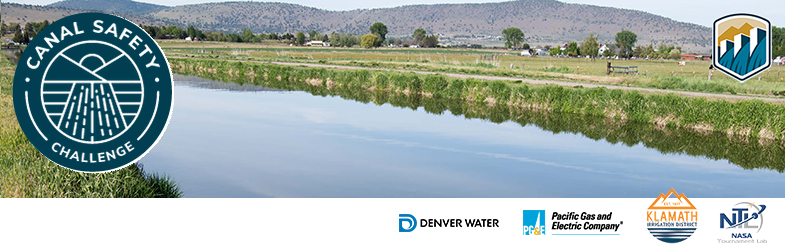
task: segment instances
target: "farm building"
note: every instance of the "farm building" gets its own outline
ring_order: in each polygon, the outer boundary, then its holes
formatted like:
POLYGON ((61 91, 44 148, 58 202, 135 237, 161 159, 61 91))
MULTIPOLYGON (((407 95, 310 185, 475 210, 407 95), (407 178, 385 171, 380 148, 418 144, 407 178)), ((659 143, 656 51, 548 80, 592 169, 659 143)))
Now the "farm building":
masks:
POLYGON ((330 43, 321 41, 310 41, 306 43, 306 46, 318 46, 327 47, 331 46, 330 43))
POLYGON ((681 60, 711 60, 711 55, 706 55, 693 53, 691 54, 682 54, 681 56, 681 60))

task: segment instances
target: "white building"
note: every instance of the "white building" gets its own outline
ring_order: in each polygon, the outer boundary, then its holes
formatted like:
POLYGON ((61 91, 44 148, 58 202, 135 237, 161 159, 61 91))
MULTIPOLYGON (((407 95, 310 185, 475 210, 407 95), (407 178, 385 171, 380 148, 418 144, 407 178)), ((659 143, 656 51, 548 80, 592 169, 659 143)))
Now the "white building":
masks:
POLYGON ((607 45, 603 44, 602 44, 599 49, 598 51, 598 55, 603 55, 605 51, 607 51, 609 49, 607 45))
POLYGON ((306 43, 306 46, 318 46, 327 47, 331 46, 330 43, 321 41, 310 41, 306 43))

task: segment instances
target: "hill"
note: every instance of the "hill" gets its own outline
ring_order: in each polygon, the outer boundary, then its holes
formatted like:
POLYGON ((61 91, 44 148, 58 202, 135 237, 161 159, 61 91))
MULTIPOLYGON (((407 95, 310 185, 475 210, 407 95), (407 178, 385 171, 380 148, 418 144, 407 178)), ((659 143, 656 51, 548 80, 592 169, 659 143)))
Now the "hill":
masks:
MULTIPOLYGON (((105 12, 118 11, 111 3, 126 6, 133 14, 120 14, 132 21, 157 25, 168 24, 192 25, 205 31, 238 32, 247 27, 256 33, 290 33, 314 30, 321 33, 337 32, 342 33, 365 34, 372 23, 381 22, 387 25, 389 32, 388 37, 409 37, 414 30, 421 27, 444 38, 491 36, 500 36, 503 29, 510 27, 518 27, 525 33, 526 41, 531 44, 561 44, 570 41, 581 41, 592 33, 599 34, 601 43, 611 42, 616 33, 622 30, 630 30, 638 35, 638 45, 665 43, 684 47, 686 51, 707 51, 711 49, 711 28, 675 20, 641 11, 579 4, 571 4, 550 0, 525 0, 493 3, 414 5, 391 8, 365 9, 346 11, 329 11, 295 4, 258 2, 229 2, 194 4, 169 7, 134 2, 130 0, 65 0, 46 7, 3 3, 3 18, 5 22, 22 22, 27 19, 43 20, 75 12, 51 6, 71 6, 68 8, 95 9, 105 12), (107 4, 85 4, 99 2, 107 4)), ((502 43, 497 39, 491 39, 498 45, 502 43)), ((463 40, 472 43, 471 39, 463 40)))
POLYGON ((711 42, 711 30, 707 27, 678 21, 641 11, 577 4, 571 4, 550 0, 523 0, 497 3, 416 5, 388 8, 345 11, 329 11, 294 4, 253 2, 232 2, 185 5, 169 8, 150 14, 156 18, 174 20, 204 29, 237 32, 244 28, 249 28, 255 32, 290 32, 315 30, 321 33, 335 32, 361 34, 367 33, 369 25, 378 21, 387 24, 391 36, 408 36, 417 28, 422 27, 430 33, 436 33, 448 36, 463 35, 500 35, 503 29, 509 27, 520 27, 526 35, 526 41, 532 43, 554 43, 572 40, 582 40, 591 33, 598 33, 601 40, 611 40, 616 33, 622 30, 630 30, 638 34, 639 44, 658 43, 675 44, 694 49, 707 49, 711 42))
MULTIPOLYGON (((2 22, 7 24, 14 23, 19 23, 23 25, 28 22, 40 22, 46 20, 55 21, 66 16, 86 12, 90 10, 78 10, 55 7, 44 6, 12 3, 4 3, 0 3, 0 10, 2 13, 2 22)), ((175 21, 163 21, 147 16, 143 16, 131 14, 118 14, 135 23, 139 23, 149 25, 183 25, 175 21)))
POLYGON ((47 5, 48 7, 63 8, 78 10, 96 10, 109 13, 138 14, 142 14, 156 11, 167 8, 167 6, 131 1, 133 0, 63 0, 47 5))

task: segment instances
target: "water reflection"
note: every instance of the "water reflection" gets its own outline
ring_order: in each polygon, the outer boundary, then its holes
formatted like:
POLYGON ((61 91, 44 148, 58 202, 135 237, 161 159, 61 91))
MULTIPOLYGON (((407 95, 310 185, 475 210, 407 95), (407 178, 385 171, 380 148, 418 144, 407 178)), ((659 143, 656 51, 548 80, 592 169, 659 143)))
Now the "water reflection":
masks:
POLYGON ((654 127, 641 124, 619 123, 599 118, 528 112, 501 107, 474 106, 461 102, 375 92, 284 86, 271 86, 286 89, 301 89, 308 92, 273 91, 253 85, 243 85, 176 76, 174 117, 163 139, 143 161, 148 169, 159 170, 175 176, 189 197, 651 197, 671 188, 683 190, 692 197, 784 197, 777 187, 782 187, 783 148, 779 145, 745 142, 718 134, 702 135, 688 131, 654 127), (757 187, 755 193, 746 192, 751 184, 757 187))
POLYGON ((0 54, 1 52, 3 57, 4 56, 8 58, 12 63, 17 64, 22 54, 22 50, 17 48, 18 49, 0 49, 0 54))

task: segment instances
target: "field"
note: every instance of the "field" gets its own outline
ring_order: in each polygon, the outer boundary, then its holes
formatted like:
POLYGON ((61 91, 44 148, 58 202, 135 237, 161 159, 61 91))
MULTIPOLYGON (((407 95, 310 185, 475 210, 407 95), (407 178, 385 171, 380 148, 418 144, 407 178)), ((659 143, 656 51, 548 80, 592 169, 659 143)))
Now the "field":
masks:
POLYGON ((774 97, 785 96, 785 67, 776 65, 769 70, 760 74, 760 81, 756 78, 740 83, 715 70, 711 81, 708 80, 710 61, 686 61, 686 66, 678 66, 678 60, 614 60, 575 58, 537 57, 525 57, 517 56, 517 51, 497 50, 401 48, 362 49, 358 48, 328 48, 287 46, 279 44, 254 44, 203 42, 159 41, 169 57, 216 58, 235 60, 294 62, 357 66, 372 68, 395 69, 516 77, 539 79, 557 79, 569 81, 615 85, 712 93, 719 93, 774 97), (639 66, 639 75, 606 75, 606 68, 608 61, 614 66, 639 66))
POLYGON ((123 169, 107 173, 97 174, 90 174, 80 173, 60 167, 43 156, 27 139, 18 124, 14 110, 12 94, 12 82, 15 67, 4 57, 0 55, 0 197, 175 197, 179 197, 182 193, 175 182, 164 175, 144 171, 141 165, 134 164, 123 169))

